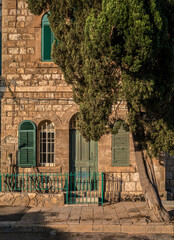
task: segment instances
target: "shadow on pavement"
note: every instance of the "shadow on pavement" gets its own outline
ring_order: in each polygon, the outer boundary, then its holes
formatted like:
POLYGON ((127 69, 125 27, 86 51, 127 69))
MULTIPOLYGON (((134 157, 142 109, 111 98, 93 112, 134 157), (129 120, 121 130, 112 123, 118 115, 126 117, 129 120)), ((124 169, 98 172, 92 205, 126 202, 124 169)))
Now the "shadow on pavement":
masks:
POLYGON ((20 207, 8 206, 0 206, 0 222, 5 221, 19 221, 22 217, 23 215, 27 213, 27 211, 31 208, 27 207, 22 207, 18 206, 20 207))

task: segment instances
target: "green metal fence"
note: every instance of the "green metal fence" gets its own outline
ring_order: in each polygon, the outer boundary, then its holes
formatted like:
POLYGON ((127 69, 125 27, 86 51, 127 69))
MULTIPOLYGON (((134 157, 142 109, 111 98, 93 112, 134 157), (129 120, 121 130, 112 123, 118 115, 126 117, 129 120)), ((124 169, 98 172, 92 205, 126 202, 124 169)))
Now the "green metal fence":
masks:
POLYGON ((67 189, 66 194, 66 203, 69 204, 76 204, 76 203, 80 204, 89 203, 89 204, 94 203, 98 203, 99 205, 103 205, 103 192, 104 188, 103 181, 103 173, 99 173, 93 172, 94 173, 80 172, 76 172, 74 173, 70 173, 69 176, 69 189, 67 189))
POLYGON ((104 180, 104 173, 95 173, 77 172, 75 173, 42 173, 16 173, 12 174, 6 173, 0 173, 0 192, 10 191, 13 192, 15 191, 20 192, 28 192, 51 193, 57 193, 64 190, 65 196, 65 200, 66 204, 71 204, 98 203, 99 205, 103 205, 104 180))
POLYGON ((67 174, 57 173, 21 173, 9 174, 1 173, 0 176, 0 183, 1 181, 0 187, 1 191, 5 191, 34 192, 38 192, 42 193, 47 192, 59 192, 66 189, 66 184, 67 174))

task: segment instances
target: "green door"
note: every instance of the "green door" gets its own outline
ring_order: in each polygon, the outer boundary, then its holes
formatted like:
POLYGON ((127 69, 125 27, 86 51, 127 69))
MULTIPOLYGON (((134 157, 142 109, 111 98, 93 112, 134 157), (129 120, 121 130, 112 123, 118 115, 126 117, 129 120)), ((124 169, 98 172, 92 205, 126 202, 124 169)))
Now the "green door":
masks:
POLYGON ((98 168, 98 143, 94 141, 87 142, 82 136, 79 131, 80 130, 74 129, 70 129, 70 145, 69 143, 70 149, 70 172, 74 173, 75 172, 84 173, 82 172, 90 173, 97 172, 98 168))

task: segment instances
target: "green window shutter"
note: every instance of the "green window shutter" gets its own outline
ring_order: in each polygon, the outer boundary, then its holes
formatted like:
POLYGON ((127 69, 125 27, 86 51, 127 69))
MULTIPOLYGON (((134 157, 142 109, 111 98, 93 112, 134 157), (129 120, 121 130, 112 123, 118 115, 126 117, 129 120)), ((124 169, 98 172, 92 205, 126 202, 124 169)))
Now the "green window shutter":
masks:
POLYGON ((19 142, 18 152, 19 162, 18 160, 19 166, 20 167, 32 167, 36 166, 36 127, 34 123, 26 120, 21 123, 19 127, 19 138, 18 142, 19 142))
POLYGON ((51 60, 51 52, 52 44, 51 37, 52 33, 51 35, 51 30, 49 25, 44 25, 43 27, 44 35, 43 42, 44 40, 43 45, 44 43, 43 48, 44 46, 43 53, 43 60, 51 60))
POLYGON ((112 166, 118 166, 120 167, 129 166, 129 133, 122 129, 120 129, 117 134, 112 134, 112 166))
POLYGON ((52 61, 51 56, 52 45, 55 39, 54 35, 51 30, 49 21, 48 20, 47 13, 43 16, 42 21, 42 26, 41 43, 41 57, 42 61, 52 61))

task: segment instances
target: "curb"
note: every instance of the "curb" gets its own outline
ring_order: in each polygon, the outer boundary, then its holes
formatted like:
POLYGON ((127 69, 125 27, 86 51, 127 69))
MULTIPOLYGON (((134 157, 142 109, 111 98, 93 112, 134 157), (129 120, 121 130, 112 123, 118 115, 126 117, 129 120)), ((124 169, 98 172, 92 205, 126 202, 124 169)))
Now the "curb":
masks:
POLYGON ((85 224, 80 223, 74 224, 65 223, 49 224, 33 224, 29 223, 25 224, 22 224, 18 222, 1 222, 0 225, 0 230, 6 232, 46 232, 52 230, 54 230, 60 232, 95 232, 116 233, 138 234, 174 234, 174 224, 154 223, 144 224, 146 225, 138 224, 131 224, 133 225, 127 224, 105 224, 101 225, 93 224, 85 224))

